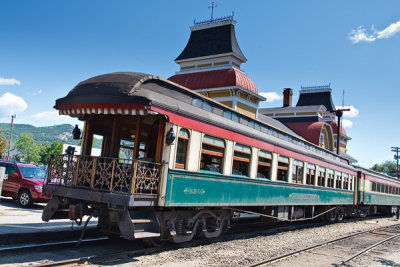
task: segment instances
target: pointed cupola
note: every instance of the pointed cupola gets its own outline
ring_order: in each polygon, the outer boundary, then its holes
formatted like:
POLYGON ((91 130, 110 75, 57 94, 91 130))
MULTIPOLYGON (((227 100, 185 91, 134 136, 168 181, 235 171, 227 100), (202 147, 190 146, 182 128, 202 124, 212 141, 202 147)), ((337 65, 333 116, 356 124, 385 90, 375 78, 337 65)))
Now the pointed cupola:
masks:
POLYGON ((173 76, 168 79, 174 82, 203 94, 232 108, 242 112, 248 116, 256 117, 258 108, 258 103, 266 99, 258 94, 258 90, 254 82, 240 68, 241 64, 246 62, 247 60, 240 48, 236 39, 235 28, 236 21, 231 17, 196 23, 191 28, 191 34, 187 45, 175 61, 180 66, 180 70, 173 76))

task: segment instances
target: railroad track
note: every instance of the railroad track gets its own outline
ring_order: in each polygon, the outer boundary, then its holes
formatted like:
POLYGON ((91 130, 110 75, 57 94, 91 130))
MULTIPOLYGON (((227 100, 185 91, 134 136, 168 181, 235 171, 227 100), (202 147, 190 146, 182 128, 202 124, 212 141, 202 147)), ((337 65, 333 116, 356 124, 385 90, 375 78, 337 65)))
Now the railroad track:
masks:
POLYGON ((381 227, 366 231, 359 232, 335 239, 323 242, 287 253, 260 261, 256 263, 246 266, 248 267, 265 266, 270 264, 278 266, 286 266, 297 263, 303 263, 308 261, 306 259, 315 258, 315 254, 323 255, 323 257, 318 256, 318 259, 324 259, 326 262, 319 262, 319 266, 346 266, 346 264, 370 251, 387 242, 393 239, 400 237, 400 224, 396 224, 389 226, 381 227), (338 250, 339 249, 341 255, 347 248, 349 248, 347 255, 343 255, 341 260, 337 260, 338 250), (327 262, 333 258, 336 260, 332 262, 327 262), (358 250, 359 250, 355 252, 352 250, 358 250))
MULTIPOLYGON (((58 266, 76 264, 89 262, 94 263, 106 262, 114 260, 155 253, 191 246, 200 246, 222 241, 238 239, 242 238, 244 234, 250 236, 275 234, 281 232, 310 228, 326 225, 332 223, 320 222, 282 223, 260 222, 249 220, 243 220, 244 222, 234 224, 232 230, 215 239, 201 239, 188 243, 167 245, 155 248, 148 248, 141 242, 136 241, 118 240, 109 239, 104 237, 88 239, 82 242, 82 246, 93 248, 92 251, 97 251, 89 256, 81 256, 66 260, 56 260, 49 262, 44 262, 36 264, 41 261, 39 257, 34 264, 30 263, 29 266, 58 266), (113 248, 121 243, 123 244, 119 251, 111 249, 112 253, 99 253, 95 247, 108 247, 113 248)), ((63 254, 62 250, 67 249, 80 250, 76 246, 78 241, 63 241, 59 242, 50 242, 39 244, 34 244, 0 248, 0 255, 8 252, 20 255, 25 251, 29 252, 33 250, 41 249, 45 251, 49 247, 53 250, 57 248, 61 251, 60 254, 63 254)), ((342 222, 349 222, 362 220, 364 219, 347 219, 342 222)))

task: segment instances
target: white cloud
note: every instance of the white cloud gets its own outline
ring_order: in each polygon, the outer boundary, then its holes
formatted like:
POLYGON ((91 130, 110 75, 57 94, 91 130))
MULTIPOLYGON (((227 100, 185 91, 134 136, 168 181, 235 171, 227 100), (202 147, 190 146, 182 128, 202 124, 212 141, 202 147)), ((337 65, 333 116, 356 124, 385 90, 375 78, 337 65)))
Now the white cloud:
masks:
POLYGON ((282 98, 283 97, 275 92, 261 92, 260 95, 266 98, 266 102, 271 103, 269 102, 274 102, 278 100, 281 100, 282 98))
POLYGON ((342 122, 342 127, 345 128, 352 128, 353 124, 353 122, 349 120, 345 119, 343 119, 342 122))
POLYGON ((393 23, 387 27, 383 30, 382 31, 378 31, 376 32, 378 40, 379 39, 386 39, 391 37, 400 32, 400 20, 394 23, 393 23))
POLYGON ((24 111, 28 106, 24 99, 11 93, 7 92, 0 96, 0 118, 10 116, 14 114, 17 114, 24 111))
POLYGON ((400 20, 398 21, 393 23, 381 31, 379 31, 375 30, 374 26, 371 27, 373 32, 374 33, 367 33, 367 31, 364 26, 360 26, 356 29, 354 29, 349 33, 348 37, 350 41, 354 44, 361 42, 373 42, 377 40, 378 39, 386 39, 392 37, 398 33, 400 32, 400 20))
POLYGON ((359 113, 359 110, 353 106, 351 105, 349 106, 343 106, 345 107, 340 106, 336 106, 336 109, 350 109, 350 111, 344 111, 343 113, 343 117, 347 117, 352 118, 357 117, 359 113))
POLYGON ((21 82, 13 78, 4 78, 0 77, 0 85, 20 85, 21 83, 21 82))
POLYGON ((63 124, 77 124, 82 128, 83 124, 84 123, 75 118, 64 115, 59 115, 59 112, 56 110, 51 110, 53 111, 49 111, 39 112, 30 116, 31 122, 30 120, 30 124, 32 124, 36 126, 47 126, 63 124))
POLYGON ((363 41, 366 42, 372 42, 376 40, 376 37, 370 34, 366 33, 366 30, 364 26, 360 26, 356 29, 354 29, 350 32, 348 37, 353 44, 355 44, 363 41))

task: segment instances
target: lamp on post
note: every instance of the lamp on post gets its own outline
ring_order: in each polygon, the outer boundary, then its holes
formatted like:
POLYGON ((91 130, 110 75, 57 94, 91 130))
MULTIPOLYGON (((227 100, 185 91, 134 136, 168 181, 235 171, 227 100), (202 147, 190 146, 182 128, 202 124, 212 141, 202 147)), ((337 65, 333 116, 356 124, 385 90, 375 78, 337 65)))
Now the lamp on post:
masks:
POLYGON ((166 135, 166 143, 167 145, 171 145, 174 141, 176 137, 172 127, 171 127, 167 134, 166 135))
POLYGON ((81 135, 81 131, 78 126, 79 125, 75 125, 75 127, 72 132, 73 138, 75 140, 79 140, 81 135))

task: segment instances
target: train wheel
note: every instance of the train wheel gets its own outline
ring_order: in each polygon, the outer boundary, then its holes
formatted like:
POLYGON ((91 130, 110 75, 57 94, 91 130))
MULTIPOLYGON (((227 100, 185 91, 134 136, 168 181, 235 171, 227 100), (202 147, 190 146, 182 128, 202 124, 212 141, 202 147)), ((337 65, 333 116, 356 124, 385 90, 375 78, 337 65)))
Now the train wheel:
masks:
POLYGON ((335 222, 337 218, 337 214, 336 210, 333 210, 331 211, 327 213, 326 213, 325 217, 326 221, 331 222, 335 222))
POLYGON ((344 209, 342 208, 338 208, 337 211, 337 221, 342 221, 344 219, 345 213, 344 209))

